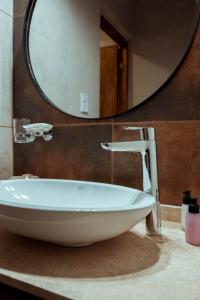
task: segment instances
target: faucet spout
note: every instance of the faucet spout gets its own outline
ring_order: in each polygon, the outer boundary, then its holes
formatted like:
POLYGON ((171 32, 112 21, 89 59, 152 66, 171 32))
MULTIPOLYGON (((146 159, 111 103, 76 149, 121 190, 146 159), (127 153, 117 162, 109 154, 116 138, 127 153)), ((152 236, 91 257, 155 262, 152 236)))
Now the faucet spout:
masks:
POLYGON ((115 152, 138 152, 142 153, 142 152, 147 150, 149 146, 148 145, 148 141, 132 141, 128 142, 123 142, 105 143, 101 143, 101 147, 105 150, 115 152))

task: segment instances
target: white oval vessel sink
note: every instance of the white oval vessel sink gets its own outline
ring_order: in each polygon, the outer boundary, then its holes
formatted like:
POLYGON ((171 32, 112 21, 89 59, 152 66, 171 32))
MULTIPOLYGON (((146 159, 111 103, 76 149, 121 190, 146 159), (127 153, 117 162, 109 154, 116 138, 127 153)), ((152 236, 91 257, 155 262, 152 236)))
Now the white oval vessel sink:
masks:
POLYGON ((16 180, 10 180, 0 181, 0 225, 9 231, 23 236, 41 240, 66 246, 83 246, 114 237, 127 231, 135 225, 151 212, 152 208, 155 203, 155 199, 150 195, 135 189, 114 185, 98 183, 68 180, 34 179, 23 180, 18 179, 16 180))

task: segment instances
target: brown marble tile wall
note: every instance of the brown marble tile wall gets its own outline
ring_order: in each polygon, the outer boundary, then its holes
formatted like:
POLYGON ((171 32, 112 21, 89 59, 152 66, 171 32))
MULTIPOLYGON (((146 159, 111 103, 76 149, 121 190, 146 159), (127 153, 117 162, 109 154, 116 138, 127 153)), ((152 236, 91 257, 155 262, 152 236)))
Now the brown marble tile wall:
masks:
POLYGON ((102 125, 100 126, 90 125, 88 126, 57 126, 54 130, 54 136, 51 142, 45 142, 41 139, 37 139, 33 144, 15 144, 15 174, 18 175, 29 172, 37 175, 43 178, 62 178, 86 180, 105 182, 110 182, 111 164, 111 152, 103 151, 100 146, 101 141, 105 140, 110 141, 112 138, 112 125, 102 125))
POLYGON ((49 144, 38 139, 34 144, 14 144, 14 173, 18 175, 24 173, 33 173, 43 177, 52 178, 64 178, 109 182, 142 188, 141 159, 138 154, 122 153, 111 154, 100 149, 100 142, 126 140, 134 138, 132 132, 123 131, 124 124, 153 126, 157 129, 159 176, 161 203, 180 205, 182 193, 185 189, 191 188, 196 195, 200 197, 200 177, 198 168, 200 164, 200 73, 200 26, 197 32, 194 42, 184 62, 164 87, 143 104, 129 112, 115 118, 100 120, 86 120, 73 117, 60 112, 42 99, 33 84, 26 69, 22 44, 24 15, 27 4, 26 0, 16 0, 14 18, 14 66, 13 91, 14 101, 13 105, 14 117, 24 117, 31 118, 33 122, 49 122, 55 125, 54 138, 49 144))

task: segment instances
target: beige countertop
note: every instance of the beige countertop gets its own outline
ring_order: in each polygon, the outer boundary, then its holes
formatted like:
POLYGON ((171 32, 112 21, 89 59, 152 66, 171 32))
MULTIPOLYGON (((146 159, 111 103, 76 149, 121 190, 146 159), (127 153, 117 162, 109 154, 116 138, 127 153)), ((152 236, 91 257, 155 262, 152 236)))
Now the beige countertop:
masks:
POLYGON ((11 285, 47 299, 102 300, 158 300, 200 300, 200 247, 194 247, 184 242, 184 234, 180 229, 180 225, 176 223, 163 221, 163 238, 152 238, 144 236, 144 228, 143 224, 137 225, 133 230, 113 239, 82 248, 66 248, 13 235, 0 229, 0 281, 11 285))

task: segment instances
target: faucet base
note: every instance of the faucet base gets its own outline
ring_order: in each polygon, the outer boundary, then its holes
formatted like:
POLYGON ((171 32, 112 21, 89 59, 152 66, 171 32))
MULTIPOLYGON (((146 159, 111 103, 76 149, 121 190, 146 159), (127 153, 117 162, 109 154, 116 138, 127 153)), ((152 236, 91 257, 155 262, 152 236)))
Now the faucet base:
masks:
POLYGON ((156 203, 149 215, 146 216, 146 234, 150 236, 157 235, 162 235, 161 226, 160 210, 160 206, 159 203, 156 203))

